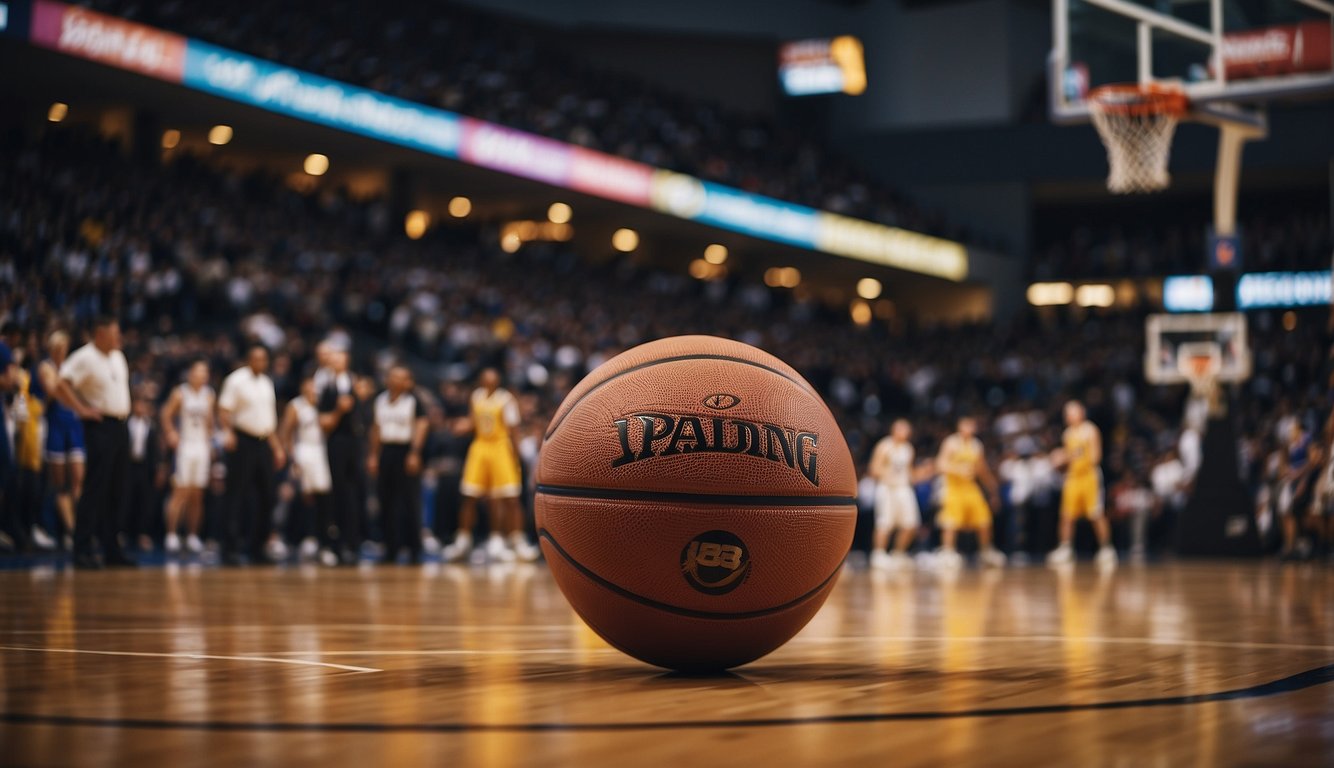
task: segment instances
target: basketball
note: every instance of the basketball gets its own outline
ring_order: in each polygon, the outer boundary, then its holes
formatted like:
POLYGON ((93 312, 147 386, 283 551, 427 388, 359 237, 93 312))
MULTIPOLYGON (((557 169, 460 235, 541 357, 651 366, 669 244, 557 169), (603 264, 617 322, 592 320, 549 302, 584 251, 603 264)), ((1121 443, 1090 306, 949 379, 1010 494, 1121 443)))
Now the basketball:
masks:
POLYGON ((829 595, 854 533, 856 481, 851 455, 834 417, 814 389, 790 366, 753 346, 712 336, 681 336, 646 343, 608 360, 579 383, 560 405, 546 431, 537 474, 536 521, 541 546, 557 584, 580 617, 611 645, 647 663, 685 671, 720 670, 748 663, 778 648, 804 627, 829 595))

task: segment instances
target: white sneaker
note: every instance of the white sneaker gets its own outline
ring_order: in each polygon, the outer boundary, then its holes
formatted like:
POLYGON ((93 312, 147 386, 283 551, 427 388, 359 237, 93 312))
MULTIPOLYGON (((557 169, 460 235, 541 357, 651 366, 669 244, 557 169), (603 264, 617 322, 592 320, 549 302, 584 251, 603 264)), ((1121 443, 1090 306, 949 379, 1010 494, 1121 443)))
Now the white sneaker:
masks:
POLYGON ((425 554, 433 556, 440 554, 442 546, 438 538, 428 530, 424 532, 422 539, 422 547, 425 554))
POLYGON ((179 535, 173 532, 167 534, 164 540, 164 547, 167 554, 174 555, 180 552, 181 546, 179 535))
POLYGON ((266 553, 272 561, 279 562, 286 560, 288 556, 288 548, 285 542, 277 537, 267 542, 266 553))
POLYGON ((935 562, 938 567, 951 570, 961 568, 963 564, 963 558, 956 550, 950 549, 942 549, 936 555, 935 562))
POLYGON ((42 550, 53 550, 56 546, 56 541, 39 526, 34 524, 31 531, 31 540, 36 547, 42 550))
POLYGON ((518 561, 523 562, 533 562, 537 560, 540 554, 540 550, 529 543, 524 535, 517 532, 511 535, 510 543, 513 551, 518 561))
POLYGON ((501 536, 497 534, 492 534, 489 539, 486 546, 486 554, 489 560, 500 562, 512 562, 516 559, 514 551, 510 549, 501 536))
POLYGON ((1104 546, 1099 549, 1096 557, 1096 561, 1099 566, 1107 568, 1115 567, 1118 562, 1118 556, 1114 548, 1110 546, 1104 546))
POLYGON ((996 548, 992 547, 984 550, 980 553, 980 560, 984 566, 994 568, 1002 568, 1006 565, 1007 559, 1005 554, 996 548))
POLYGON ((894 564, 892 558, 887 552, 881 551, 875 551, 871 553, 870 560, 871 567, 876 570, 889 570, 894 564))
POLYGON ((1064 565, 1073 562, 1073 552, 1072 547, 1068 544, 1062 544, 1050 552, 1046 559, 1047 565, 1064 565))
POLYGON ((306 561, 314 559, 319 552, 319 546, 317 540, 313 537, 307 537, 301 541, 299 549, 299 555, 301 559, 306 561))
POLYGON ((319 551, 319 562, 326 567, 336 567, 339 563, 338 557, 332 550, 325 548, 319 551))
POLYGON ((187 538, 185 544, 187 550, 193 554, 201 554, 204 550, 204 545, 203 543, 196 534, 190 534, 187 538))
POLYGON ((896 553, 890 553, 889 565, 893 570, 911 570, 915 564, 914 558, 906 553, 896 553))
POLYGON ((467 533, 458 533, 454 542, 444 547, 441 551, 441 557, 444 562, 456 562, 462 560, 471 552, 473 544, 471 534, 467 533))

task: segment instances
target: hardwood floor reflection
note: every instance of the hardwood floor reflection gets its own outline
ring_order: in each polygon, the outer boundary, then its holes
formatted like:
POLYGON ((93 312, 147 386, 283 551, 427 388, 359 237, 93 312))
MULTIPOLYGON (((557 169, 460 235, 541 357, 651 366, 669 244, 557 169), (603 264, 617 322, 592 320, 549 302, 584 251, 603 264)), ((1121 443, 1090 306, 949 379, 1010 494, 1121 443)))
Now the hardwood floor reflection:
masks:
POLYGON ((543 567, 189 570, 82 573, 43 571, 0 573, 0 738, 7 765, 399 764, 449 761, 472 765, 869 762, 891 759, 898 765, 976 764, 1327 764, 1334 753, 1334 569, 1245 563, 1125 567, 1111 575, 1092 570, 884 574, 846 571, 827 605, 803 633, 771 656, 718 678, 681 676, 645 666, 608 647, 576 620, 543 567))

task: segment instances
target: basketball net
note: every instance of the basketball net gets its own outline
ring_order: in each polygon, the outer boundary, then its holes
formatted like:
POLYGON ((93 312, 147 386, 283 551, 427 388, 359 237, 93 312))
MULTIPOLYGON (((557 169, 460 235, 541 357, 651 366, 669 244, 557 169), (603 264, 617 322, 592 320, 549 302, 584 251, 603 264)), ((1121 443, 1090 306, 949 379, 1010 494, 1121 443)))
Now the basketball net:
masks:
POLYGON ((1192 397, 1206 404, 1207 414, 1215 418, 1224 415, 1225 411, 1218 384, 1218 375, 1222 362, 1216 354, 1191 354, 1184 357, 1183 369, 1190 384, 1192 397))
POLYGON ((1153 84, 1147 85, 1112 85, 1093 89, 1088 97, 1091 118, 1108 153, 1110 171, 1107 181, 1107 190, 1119 194, 1153 192, 1168 188, 1170 181, 1167 165, 1174 131, 1187 109, 1187 100, 1179 90, 1153 84))

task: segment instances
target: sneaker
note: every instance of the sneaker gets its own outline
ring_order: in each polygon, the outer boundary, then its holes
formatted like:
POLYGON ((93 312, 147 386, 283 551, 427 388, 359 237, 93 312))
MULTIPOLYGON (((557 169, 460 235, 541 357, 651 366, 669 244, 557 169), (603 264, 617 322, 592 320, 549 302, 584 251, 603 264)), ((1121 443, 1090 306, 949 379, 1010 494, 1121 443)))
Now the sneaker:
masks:
POLYGON ((960 568, 963 564, 963 558, 956 550, 950 549, 941 549, 937 554, 935 561, 938 567, 951 570, 960 568))
POLYGON ((979 558, 984 566, 992 568, 1001 568, 1005 566, 1007 561, 1006 555, 998 549, 991 547, 981 552, 979 558))
POLYGON ((465 533, 459 533, 451 544, 444 547, 441 551, 441 557, 444 562, 456 562, 464 559, 471 552, 473 544, 471 534, 465 533))
POLYGON ((892 570, 911 570, 915 564, 914 558, 906 553, 895 552, 889 554, 889 565, 892 570))
POLYGON ((1067 544, 1063 544, 1051 551, 1047 557, 1047 565, 1064 565, 1073 562, 1073 551, 1071 546, 1067 544))
POLYGON ((326 548, 321 550, 320 550, 318 558, 320 563, 327 567, 334 567, 339 565, 339 557, 330 549, 326 548))
POLYGON ((872 568, 876 570, 889 570, 894 563, 892 558, 887 552, 881 551, 874 551, 870 557, 870 563, 872 568))
POLYGON ((181 541, 177 533, 168 533, 164 540, 164 546, 165 550, 168 555, 174 555, 180 552, 181 548, 181 541))
POLYGON ((1118 556, 1114 548, 1110 546, 1102 546, 1099 550, 1096 556, 1096 561, 1099 566, 1108 568, 1117 566, 1118 560, 1118 556))
POLYGON ((438 538, 433 533, 428 530, 424 532, 422 539, 422 550, 428 555, 435 556, 440 554, 442 546, 438 538))
POLYGON ((511 547, 514 552, 517 559, 522 562, 533 562, 537 560, 540 555, 540 550, 536 547, 530 544, 524 535, 517 532, 511 535, 511 547))
POLYGON ((302 540, 299 549, 299 556, 304 561, 308 561, 313 559, 319 554, 319 546, 317 540, 313 537, 308 537, 302 540))
POLYGON ((489 539, 486 545, 486 554, 489 560, 500 562, 513 562, 515 559, 515 552, 509 548, 502 537, 497 534, 493 534, 489 539))
POLYGON ((38 549, 45 550, 54 550, 56 546, 56 540, 48 534, 39 525, 33 525, 31 532, 31 541, 38 549))
POLYGON ((189 534, 185 542, 185 548, 192 554, 201 554, 205 548, 203 543, 196 534, 189 534))
POLYGON ((285 561, 288 555, 288 548, 285 542, 278 538, 273 538, 267 544, 265 553, 270 560, 275 563, 285 561))

